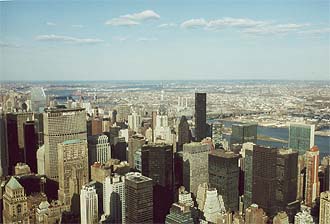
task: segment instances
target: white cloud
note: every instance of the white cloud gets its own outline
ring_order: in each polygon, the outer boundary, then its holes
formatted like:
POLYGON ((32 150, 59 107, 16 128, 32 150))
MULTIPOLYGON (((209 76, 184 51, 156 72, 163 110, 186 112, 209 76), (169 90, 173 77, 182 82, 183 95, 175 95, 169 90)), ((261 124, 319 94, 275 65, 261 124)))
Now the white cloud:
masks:
POLYGON ((121 16, 121 18, 124 18, 135 21, 143 21, 153 19, 158 19, 161 17, 158 14, 151 10, 146 10, 139 13, 129 14, 121 16))
POLYGON ((132 26, 140 24, 139 22, 134 21, 124 18, 114 18, 105 22, 105 25, 112 26, 132 26))
POLYGON ((83 28, 84 26, 80 24, 75 24, 71 26, 74 28, 83 28))
POLYGON ((95 44, 104 42, 104 41, 100 39, 82 38, 77 38, 68 36, 64 36, 51 34, 52 35, 40 35, 35 37, 36 40, 38 41, 42 41, 61 42, 66 43, 83 44, 95 44))
POLYGON ((203 28, 206 30, 216 30, 224 28, 235 28, 242 31, 243 33, 250 34, 258 35, 275 34, 285 34, 294 31, 298 31, 310 25, 309 23, 301 24, 290 23, 284 24, 276 24, 275 22, 260 20, 255 20, 247 18, 238 18, 224 17, 226 18, 211 20, 206 20, 201 18, 199 19, 192 19, 184 21, 181 25, 182 28, 203 28))
POLYGON ((158 14, 151 10, 146 10, 141 12, 132 14, 123 15, 119 17, 111 19, 105 22, 105 25, 114 26, 133 26, 138 25, 142 22, 148 20, 152 20, 159 19, 160 17, 158 14))
POLYGON ((262 34, 260 35, 275 34, 285 34, 294 31, 298 31, 298 30, 306 27, 310 25, 308 24, 295 24, 289 23, 291 24, 283 24, 271 25, 260 27, 248 28, 244 30, 243 29, 243 33, 252 34, 257 34, 255 35, 262 34))
POLYGON ((181 25, 182 28, 197 28, 206 27, 208 23, 205 19, 201 18, 199 19, 191 19, 183 22, 181 25))
POLYGON ((236 18, 226 17, 226 18, 211 20, 207 21, 207 20, 201 18, 199 19, 192 19, 185 21, 181 24, 181 27, 186 28, 201 28, 214 29, 218 29, 226 27, 236 27, 240 28, 249 27, 254 27, 263 26, 269 24, 269 22, 265 21, 254 20, 246 18, 236 18))
POLYGON ((22 46, 15 44, 7 42, 0 41, 0 47, 13 48, 18 48, 22 46))
POLYGON ((51 22, 47 22, 46 25, 49 26, 56 26, 56 23, 51 22))
POLYGON ((175 27, 178 25, 175 23, 166 23, 158 25, 159 28, 166 28, 175 27))

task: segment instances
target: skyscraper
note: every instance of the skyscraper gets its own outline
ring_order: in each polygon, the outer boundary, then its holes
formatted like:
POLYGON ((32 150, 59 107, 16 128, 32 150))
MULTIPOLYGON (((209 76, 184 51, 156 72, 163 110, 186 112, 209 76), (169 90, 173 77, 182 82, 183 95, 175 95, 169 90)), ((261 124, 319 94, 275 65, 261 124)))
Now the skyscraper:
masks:
POLYGON ((24 188, 22 186, 16 179, 15 177, 11 177, 5 187, 5 192, 3 196, 3 208, 2 212, 3 216, 3 223, 21 223, 25 224, 29 223, 29 214, 30 216, 27 206, 27 199, 24 188))
POLYGON ((295 124, 291 123, 289 127, 289 141, 288 146, 293 149, 298 150, 299 154, 303 154, 308 150, 314 146, 314 135, 315 127, 314 125, 300 124, 295 124))
POLYGON ((217 223, 217 217, 221 214, 226 212, 225 206, 223 201, 223 197, 220 195, 218 195, 218 193, 216 189, 214 188, 208 188, 206 192, 206 196, 204 208, 203 212, 205 217, 206 221, 213 223, 217 223))
POLYGON ((128 162, 131 168, 134 168, 134 155, 137 150, 142 148, 142 145, 144 145, 146 141, 145 137, 143 135, 139 134, 135 134, 129 139, 128 144, 128 162))
POLYGON ((153 223, 153 186, 152 179, 144 176, 139 173, 135 172, 130 173, 126 174, 125 186, 126 192, 125 198, 126 204, 126 223, 133 223, 131 224, 138 223, 149 224, 153 223))
POLYGON ((6 114, 6 124, 7 138, 8 160, 8 174, 13 174, 13 169, 18 162, 24 162, 24 130, 23 126, 26 121, 32 121, 33 119, 33 114, 24 112, 26 113, 21 112, 23 113, 10 113, 6 114))
MULTIPOLYGON (((292 150, 271 148, 255 145, 252 152, 252 178, 245 180, 246 186, 252 185, 252 203, 258 204, 271 218, 280 211, 285 211, 288 209, 295 209, 296 204, 295 204, 297 193, 297 167, 298 153, 292 150)), ((250 150, 246 150, 245 157, 249 158, 250 150)))
POLYGON ((256 204, 253 204, 245 210, 245 223, 248 224, 266 224, 268 219, 267 215, 265 213, 262 208, 258 208, 260 207, 256 204))
POLYGON ((200 141, 206 137, 207 137, 207 133, 206 116, 206 93, 195 93, 195 133, 196 141, 200 141))
POLYGON ((81 220, 80 220, 82 224, 97 224, 98 222, 98 198, 95 187, 91 184, 92 185, 84 185, 81 190, 80 193, 80 210, 81 220))
POLYGON ((305 195, 305 204, 310 207, 311 207, 314 201, 318 196, 319 198, 320 190, 320 184, 318 176, 319 156, 319 150, 317 146, 313 146, 311 149, 306 152, 306 157, 305 155, 306 161, 306 174, 305 195))
POLYGON ((141 127, 141 116, 139 115, 135 112, 134 112, 130 115, 128 115, 128 125, 130 129, 136 132, 138 132, 140 127, 141 127))
POLYGON ((31 101, 32 111, 35 112, 41 112, 46 105, 46 95, 43 88, 41 87, 35 87, 31 88, 31 101))
POLYGON ((209 182, 211 187, 215 188, 222 197, 227 211, 238 211, 238 200, 239 194, 238 190, 239 178, 239 174, 238 159, 239 155, 232 152, 225 152, 217 150, 212 152, 208 155, 209 173, 209 182))
POLYGON ((208 177, 208 155, 210 148, 208 144, 203 144, 199 142, 194 142, 183 145, 183 184, 187 190, 187 191, 192 192, 196 197, 198 185, 202 183, 208 183, 209 178, 208 177))
POLYGON ((6 122, 5 115, 2 113, 0 113, 0 176, 7 176, 8 172, 8 155, 6 138, 7 134, 6 131, 6 122))
MULTIPOLYGON (((59 184, 58 197, 60 201, 66 205, 72 205, 73 196, 79 194, 82 186, 88 183, 88 159, 87 140, 74 139, 76 140, 68 140, 58 144, 58 166, 59 184)), ((75 204, 73 206, 77 205, 75 204)))
POLYGON ((35 128, 35 122, 33 121, 28 121, 23 124, 24 131, 24 145, 25 161, 27 165, 29 165, 30 168, 33 173, 37 173, 37 141, 38 137, 35 128))
POLYGON ((320 211, 319 220, 319 224, 328 224, 330 220, 330 191, 325 191, 327 192, 322 192, 320 196, 320 211))
POLYGON ((51 109, 46 109, 43 117, 44 121, 44 133, 45 155, 45 174, 50 178, 54 180, 58 180, 58 150, 57 145, 67 140, 79 139, 83 140, 87 140, 86 114, 85 109, 82 108, 78 109, 61 109, 53 108, 51 109))
POLYGON ((153 204, 154 210, 154 222, 161 223, 165 222, 165 217, 168 213, 172 203, 173 203, 173 150, 172 145, 151 143, 142 146, 141 154, 142 166, 142 174, 152 179, 153 183, 153 190, 154 200, 153 204))
POLYGON ((173 204, 171 207, 170 212, 166 217, 165 224, 192 224, 194 223, 193 220, 191 213, 190 206, 188 206, 184 204, 177 203, 173 203, 173 204))
POLYGON ((96 135, 88 137, 88 152, 89 166, 90 166, 95 163, 93 162, 98 162, 102 164, 108 161, 111 157, 111 151, 110 144, 106 135, 100 134, 101 135, 96 135))
POLYGON ((103 193, 104 194, 103 198, 103 202, 104 214, 111 217, 111 221, 114 223, 126 223, 125 202, 125 178, 126 177, 115 174, 114 176, 107 176, 104 183, 103 188, 104 188, 103 193))
POLYGON ((182 116, 178 127, 178 151, 182 151, 183 147, 183 144, 189 143, 190 141, 190 134, 189 125, 185 116, 182 116))
POLYGON ((247 123, 243 124, 233 124, 232 127, 232 132, 230 140, 230 144, 242 144, 248 142, 256 143, 257 139, 257 124, 253 123, 247 123))

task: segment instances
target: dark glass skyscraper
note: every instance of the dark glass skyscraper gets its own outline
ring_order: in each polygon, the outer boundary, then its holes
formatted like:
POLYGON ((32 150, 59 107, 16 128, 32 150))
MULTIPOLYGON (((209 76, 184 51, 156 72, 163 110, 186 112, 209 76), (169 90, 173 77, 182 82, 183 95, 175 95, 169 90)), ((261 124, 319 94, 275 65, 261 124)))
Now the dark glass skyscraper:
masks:
POLYGON ((238 155, 232 152, 225 152, 217 150, 212 152, 208 155, 209 171, 209 180, 210 186, 216 188, 218 192, 222 196, 226 209, 232 211, 238 211, 238 198, 239 194, 238 190, 239 178, 238 155))
POLYGON ((196 141, 200 141, 206 137, 207 137, 207 133, 206 116, 206 93, 195 93, 195 133, 196 141))
POLYGON ((233 124, 232 127, 232 132, 230 142, 230 144, 242 144, 246 142, 249 142, 256 143, 257 139, 257 124, 255 123, 248 123, 246 124, 233 124))
POLYGON ((183 147, 183 144, 191 142, 190 141, 190 134, 189 125, 185 116, 182 116, 178 127, 178 151, 182 151, 183 147))
POLYGON ((162 144, 147 144, 143 146, 141 151, 142 169, 142 174, 152 179, 153 181, 154 203, 154 222, 159 223, 163 223, 165 220, 166 214, 168 214, 170 208, 173 201, 173 149, 172 145, 162 144))
POLYGON ((31 172, 36 173, 37 173, 37 154, 36 154, 38 146, 37 147, 37 142, 38 138, 37 133, 35 129, 35 122, 33 121, 26 121, 28 122, 24 123, 24 145, 25 161, 27 165, 29 165, 31 172))

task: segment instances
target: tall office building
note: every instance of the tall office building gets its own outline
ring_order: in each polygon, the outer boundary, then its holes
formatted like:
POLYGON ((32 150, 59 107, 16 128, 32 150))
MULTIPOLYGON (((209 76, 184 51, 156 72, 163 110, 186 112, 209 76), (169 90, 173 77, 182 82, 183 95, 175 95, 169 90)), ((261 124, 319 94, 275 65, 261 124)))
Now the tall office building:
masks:
POLYGON ((312 205, 316 198, 319 197, 320 191, 320 184, 318 176, 319 156, 319 150, 317 146, 315 146, 311 148, 311 149, 307 151, 305 156, 306 160, 306 174, 305 195, 305 204, 310 207, 312 207, 312 205))
POLYGON ((0 113, 0 176, 7 176, 8 172, 8 160, 7 162, 8 157, 7 144, 6 139, 7 135, 6 130, 6 119, 4 114, 2 113, 0 113))
POLYGON ((144 176, 139 173, 135 172, 130 173, 126 174, 125 185, 126 193, 125 197, 126 207, 126 223, 134 223, 149 224, 153 223, 153 186, 152 179, 144 176))
POLYGON ((27 165, 29 165, 30 168, 33 173, 37 173, 37 157, 38 141, 37 143, 38 138, 37 133, 35 129, 35 122, 33 121, 28 121, 23 124, 24 131, 24 145, 25 161, 27 165))
POLYGON ((74 139, 76 140, 68 140, 58 144, 58 166, 59 184, 58 197, 60 201, 66 205, 76 206, 76 204, 73 205, 72 203, 73 196, 78 195, 83 185, 88 184, 88 159, 87 140, 74 139))
POLYGON ((112 222, 115 223, 126 223, 126 216, 125 209, 126 205, 125 200, 125 177, 120 175, 115 174, 114 176, 107 176, 103 185, 103 203, 104 213, 106 216, 110 216, 112 222))
POLYGON ((172 145, 151 143, 142 146, 141 154, 142 170, 142 174, 152 179, 153 183, 153 191, 154 199, 153 203, 154 211, 154 222, 161 223, 165 222, 165 217, 168 213, 172 203, 173 203, 173 149, 172 145))
POLYGON ((278 212, 283 210, 292 202, 296 201, 297 191, 297 174, 298 152, 291 149, 278 149, 277 153, 276 166, 276 178, 277 182, 276 189, 276 195, 275 197, 277 209, 278 212))
POLYGON ((255 123, 247 123, 243 124, 233 124, 232 127, 232 132, 230 140, 230 144, 242 144, 248 142, 256 143, 257 141, 257 124, 255 123))
MULTIPOLYGON (((277 212, 289 209, 295 209, 296 204, 295 204, 297 193, 297 162, 298 154, 296 151, 283 149, 269 148, 257 145, 254 145, 252 153, 252 178, 248 178, 245 182, 247 187, 248 186, 252 185, 252 202, 257 204, 271 217, 277 214, 277 212)), ((245 156, 248 156, 249 150, 246 150, 245 156)))
POLYGON ((178 128, 178 151, 182 151, 183 147, 183 144, 189 143, 190 141, 190 134, 189 125, 185 116, 182 116, 180 120, 180 122, 178 128))
POLYGON ((32 111, 35 112, 41 112, 46 106, 46 95, 43 88, 41 87, 32 87, 31 90, 31 101, 32 111))
POLYGON ((187 191, 192 192, 196 197, 197 193, 197 189, 200 183, 208 183, 209 178, 208 177, 208 156, 210 149, 209 144, 203 144, 199 142, 194 142, 183 145, 183 184, 187 190, 187 191))
POLYGON ((267 215, 266 214, 261 207, 260 209, 259 206, 256 204, 252 204, 252 205, 248 207, 245 211, 245 223, 248 224, 257 224, 255 223, 262 224, 266 224, 268 219, 267 215))
POLYGON ((172 207, 171 205, 170 213, 166 216, 165 223, 166 224, 192 224, 194 223, 191 212, 190 207, 184 204, 177 203, 173 203, 172 207))
POLYGON ((107 162, 110 158, 111 160, 111 151, 110 144, 106 135, 100 134, 101 135, 96 135, 88 137, 88 152, 89 166, 90 166, 95 163, 93 162, 98 162, 102 164, 107 162))
POLYGON ((113 144, 111 146, 111 158, 120 160, 121 161, 127 161, 127 144, 125 140, 125 137, 115 137, 114 140, 113 144))
POLYGON ((252 203, 252 198, 253 178, 253 150, 254 144, 252 143, 245 143, 242 149, 244 149, 243 153, 242 153, 244 160, 244 209, 248 208, 252 203))
POLYGON ((136 151, 142 148, 142 144, 143 146, 146 142, 146 140, 144 136, 140 134, 135 134, 129 139, 128 144, 128 162, 131 168, 134 168, 134 155, 136 151))
POLYGON ((128 127, 132 130, 136 132, 138 132, 140 127, 141 127, 141 116, 139 115, 135 112, 134 112, 130 115, 128 115, 128 127))
POLYGON ((219 193, 217 191, 215 188, 208 188, 206 192, 206 197, 203 212, 206 221, 213 223, 217 223, 217 219, 219 215, 226 212, 226 211, 222 196, 217 194, 219 193))
POLYGON ((289 218, 287 214, 287 213, 282 211, 282 212, 277 213, 277 214, 273 219, 273 224, 289 224, 289 218))
POLYGON ((81 220, 80 220, 82 224, 97 224, 98 222, 98 198, 95 187, 92 185, 84 185, 81 190, 80 193, 80 212, 81 220))
POLYGON ((169 127, 168 122, 168 115, 166 107, 162 104, 161 104, 156 117, 156 125, 154 129, 154 141, 152 142, 156 142, 158 140, 164 141, 169 144, 173 143, 172 142, 171 128, 169 127))
POLYGON ((209 175, 209 180, 210 186, 216 189, 220 195, 222 195, 227 212, 228 211, 238 211, 238 200, 239 194, 238 190, 239 178, 239 172, 238 161, 239 155, 229 151, 225 152, 217 150, 213 150, 208 156, 208 161, 209 169, 208 167, 209 175))
POLYGON ((44 122, 44 133, 45 155, 45 173, 49 178, 58 181, 58 150, 57 145, 67 140, 79 139, 83 140, 87 140, 86 115, 85 109, 57 109, 51 108, 53 109, 46 109, 43 116, 44 122))
POLYGON ((327 192, 322 192, 320 196, 320 207, 319 220, 319 224, 328 224, 330 221, 330 191, 325 191, 327 192))
POLYGON ((208 132, 207 128, 206 119, 206 93, 195 93, 195 133, 196 141, 200 141, 206 137, 207 137, 207 132, 208 132))
POLYGON ((313 218, 311 214, 306 210, 301 211, 303 212, 298 212, 295 216, 294 220, 294 224, 314 224, 313 218))
POLYGON ((8 160, 8 174, 12 175, 13 174, 13 170, 17 162, 24 162, 25 158, 24 157, 24 123, 27 121, 32 121, 33 119, 33 114, 31 113, 21 112, 23 113, 10 113, 6 114, 6 126, 7 138, 8 160))
POLYGON ((5 187, 5 192, 3 196, 3 208, 2 212, 3 218, 3 223, 19 223, 28 224, 29 222, 29 213, 27 205, 27 199, 24 188, 22 186, 16 179, 15 177, 11 177, 5 187))
POLYGON ((296 124, 292 123, 289 126, 289 141, 288 146, 293 149, 298 150, 299 154, 303 154, 308 150, 314 146, 314 137, 315 125, 300 124, 296 124))

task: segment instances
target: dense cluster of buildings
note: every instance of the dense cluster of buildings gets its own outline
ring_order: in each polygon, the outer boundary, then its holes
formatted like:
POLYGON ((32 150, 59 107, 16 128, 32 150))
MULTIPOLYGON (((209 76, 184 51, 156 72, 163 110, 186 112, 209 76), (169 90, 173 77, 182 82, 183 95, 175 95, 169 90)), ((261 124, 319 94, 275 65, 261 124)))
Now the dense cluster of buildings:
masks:
MULTIPOLYGON (((1 163, 1 222, 6 223, 175 223, 202 223, 237 224, 274 223, 278 224, 295 223, 330 223, 330 155, 320 160, 319 150, 314 141, 315 125, 291 123, 289 130, 289 146, 279 148, 257 144, 257 123, 233 124, 229 143, 224 140, 216 145, 213 139, 218 129, 207 123, 207 93, 195 93, 194 116, 170 117, 168 105, 164 103, 162 91, 160 104, 152 111, 140 110, 126 104, 116 105, 111 112, 105 113, 102 107, 95 105, 90 107, 81 99, 77 101, 67 100, 63 105, 46 97, 42 88, 33 88, 27 96, 15 97, 9 94, 8 99, 1 106, 0 125, 1 143, 0 147, 1 163)), ((187 108, 187 99, 179 98, 179 105, 183 108, 187 108)))

